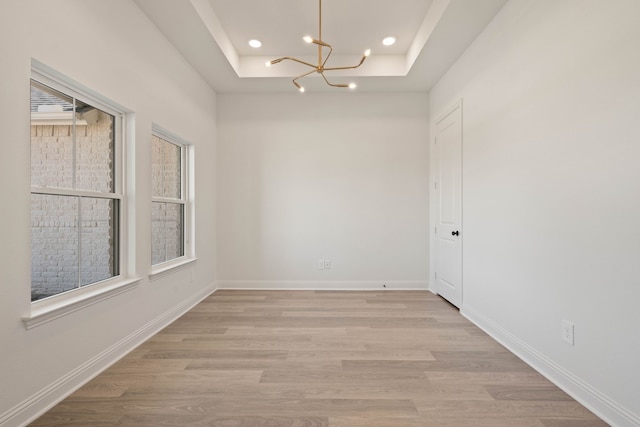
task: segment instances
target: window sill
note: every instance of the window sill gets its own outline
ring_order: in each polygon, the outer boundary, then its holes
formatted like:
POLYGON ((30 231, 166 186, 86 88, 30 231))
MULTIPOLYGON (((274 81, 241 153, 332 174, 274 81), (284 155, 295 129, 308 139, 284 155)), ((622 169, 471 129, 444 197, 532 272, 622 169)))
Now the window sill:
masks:
POLYGON ((24 325, 27 330, 49 322, 84 308, 128 291, 136 287, 142 278, 134 278, 127 280, 118 282, 110 285, 93 288, 88 288, 79 294, 70 293, 63 298, 39 301, 32 303, 30 316, 22 318, 24 325))
POLYGON ((149 280, 154 281, 166 276, 189 265, 198 260, 198 258, 185 258, 157 265, 149 274, 149 280))

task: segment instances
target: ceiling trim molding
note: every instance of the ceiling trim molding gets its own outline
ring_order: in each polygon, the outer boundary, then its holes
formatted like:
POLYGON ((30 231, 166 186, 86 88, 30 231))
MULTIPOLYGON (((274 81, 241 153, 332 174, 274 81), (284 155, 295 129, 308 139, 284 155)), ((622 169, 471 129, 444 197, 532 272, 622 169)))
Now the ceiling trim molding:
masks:
POLYGON ((421 52, 442 18, 445 12, 450 5, 450 0, 434 0, 430 7, 424 20, 406 55, 406 67, 407 73, 410 71, 421 52))
MULTIPOLYGON (((300 71, 298 64, 286 64, 287 66, 272 67, 268 68, 263 65, 273 57, 253 55, 239 55, 208 0, 189 0, 190 4, 212 38, 218 46, 237 76, 241 78, 259 78, 294 77, 298 75, 300 71)), ((421 26, 408 51, 405 55, 374 55, 368 58, 367 66, 358 69, 346 70, 340 70, 331 74, 338 77, 358 76, 363 77, 399 77, 406 76, 410 71, 419 55, 440 21, 450 4, 450 0, 434 0, 430 6, 421 26)), ((332 63, 339 64, 343 63, 348 64, 360 61, 360 56, 334 56, 332 58, 332 63)), ((311 62, 315 61, 316 57, 310 55, 308 58, 302 56, 298 58, 311 62)))
POLYGON ((240 65, 240 58, 229 37, 225 31, 219 19, 208 0, 190 0, 190 3, 210 34, 217 44, 235 72, 239 75, 240 65))

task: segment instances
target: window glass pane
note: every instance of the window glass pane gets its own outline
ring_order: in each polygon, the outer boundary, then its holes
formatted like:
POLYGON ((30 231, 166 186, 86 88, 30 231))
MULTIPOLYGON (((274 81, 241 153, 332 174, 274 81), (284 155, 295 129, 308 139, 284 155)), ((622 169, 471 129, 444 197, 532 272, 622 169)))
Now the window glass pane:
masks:
POLYGON ((32 185, 106 192, 110 193, 114 191, 114 117, 79 100, 61 93, 32 80, 31 89, 31 169, 32 185))
POLYGON ((183 205, 179 204, 174 204, 168 203, 166 207, 166 219, 165 223, 166 243, 166 247, 167 261, 184 255, 183 244, 183 205))
POLYGON ((183 212, 183 204, 152 202, 152 264, 157 264, 177 258, 184 255, 183 212))
POLYGON ((165 262, 167 258, 166 253, 166 236, 164 232, 165 228, 164 221, 166 217, 165 212, 166 203, 152 202, 152 263, 153 265, 165 262))
POLYGON ((114 117, 102 111, 85 104, 77 104, 76 149, 77 160, 76 175, 76 188, 78 189, 110 193, 114 191, 113 167, 114 157, 114 117))
POLYGON ((32 82, 31 91, 31 185, 69 188, 73 188, 74 163, 73 124, 74 107, 72 98, 45 86, 32 82))
POLYGON ((178 146, 152 134, 152 195, 155 197, 161 197, 181 199, 181 148, 178 146))
POLYGON ((181 198, 181 149, 177 145, 165 142, 163 151, 164 157, 163 163, 164 167, 164 197, 179 199, 181 198))
POLYGON ((31 194, 31 241, 32 263, 31 269, 32 281, 32 301, 67 291, 78 287, 78 197, 31 194))
POLYGON ((152 152, 151 156, 152 164, 152 195, 155 197, 164 197, 163 182, 163 149, 164 141, 152 134, 152 152))
POLYGON ((108 279, 117 275, 117 256, 116 245, 118 233, 117 220, 118 213, 117 208, 118 201, 113 199, 81 198, 80 205, 80 254, 80 282, 82 286, 108 279))

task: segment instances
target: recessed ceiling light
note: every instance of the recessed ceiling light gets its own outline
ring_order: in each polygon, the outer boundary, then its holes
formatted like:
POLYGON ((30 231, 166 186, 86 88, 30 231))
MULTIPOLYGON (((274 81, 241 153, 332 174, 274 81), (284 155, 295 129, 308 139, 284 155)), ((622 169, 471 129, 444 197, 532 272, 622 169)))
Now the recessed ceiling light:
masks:
POLYGON ((386 37, 382 42, 385 46, 389 46, 393 45, 396 41, 397 40, 393 37, 386 37))
POLYGON ((248 42, 251 47, 255 48, 259 48, 263 45, 262 44, 259 40, 253 39, 248 42))

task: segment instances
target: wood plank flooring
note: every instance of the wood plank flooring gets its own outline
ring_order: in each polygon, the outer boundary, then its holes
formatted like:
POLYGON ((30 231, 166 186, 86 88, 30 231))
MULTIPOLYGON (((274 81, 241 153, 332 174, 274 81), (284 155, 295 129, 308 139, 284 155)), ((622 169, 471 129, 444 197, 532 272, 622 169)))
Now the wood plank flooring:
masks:
POLYGON ((597 427, 607 425, 462 317, 454 308, 430 292, 236 291, 218 291, 30 425, 35 426, 194 426, 231 427, 597 427))

